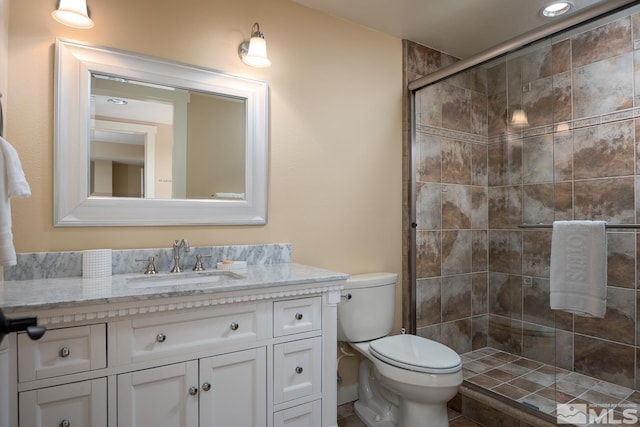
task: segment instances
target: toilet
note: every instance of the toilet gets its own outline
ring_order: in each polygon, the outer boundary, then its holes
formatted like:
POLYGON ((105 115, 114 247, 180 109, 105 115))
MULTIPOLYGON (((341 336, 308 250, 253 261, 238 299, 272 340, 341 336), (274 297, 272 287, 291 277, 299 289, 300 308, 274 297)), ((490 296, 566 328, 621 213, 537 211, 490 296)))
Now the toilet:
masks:
POLYGON ((410 334, 386 336, 391 332, 394 320, 395 294, 397 275, 392 273, 373 273, 350 276, 342 293, 343 298, 338 307, 338 340, 347 343, 363 356, 360 366, 358 385, 358 399, 354 405, 356 413, 368 427, 439 427, 448 426, 447 403, 457 392, 463 380, 461 358, 454 350, 440 343, 410 334))

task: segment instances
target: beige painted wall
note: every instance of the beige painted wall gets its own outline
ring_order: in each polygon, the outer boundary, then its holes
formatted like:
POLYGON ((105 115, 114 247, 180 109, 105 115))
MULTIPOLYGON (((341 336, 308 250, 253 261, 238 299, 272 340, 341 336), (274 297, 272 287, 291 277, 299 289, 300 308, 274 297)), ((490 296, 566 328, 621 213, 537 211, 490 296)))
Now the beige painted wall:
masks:
MULTIPOLYGON (((315 12, 286 0, 185 0, 180 3, 148 0, 87 0, 96 26, 90 30, 77 30, 62 26, 50 17, 55 1, 23 0, 10 2, 9 83, 7 138, 18 150, 33 194, 30 198, 12 201, 15 245, 19 252, 73 250, 108 247, 113 248, 168 247, 175 238, 188 238, 193 245, 292 243, 294 261, 350 273, 381 271, 401 272, 402 142, 401 118, 402 100, 402 40, 315 12), (54 43, 56 36, 153 55, 268 81, 270 86, 270 130, 269 223, 265 226, 207 227, 54 228, 52 224, 53 152, 53 101, 54 43), (249 36, 250 28, 258 20, 267 41, 272 68, 256 69, 244 65, 237 56, 238 45, 249 36)), ((352 383, 355 374, 351 361, 345 361, 346 383, 352 383)), ((397 300, 396 328, 400 327, 400 304, 397 300)))
POLYGON ((49 17, 56 2, 23 0, 11 3, 9 47, 9 83, 11 94, 7 107, 11 120, 7 125, 7 137, 20 154, 34 196, 13 202, 15 244, 19 252, 69 250, 104 247, 123 248, 166 246, 176 237, 188 238, 194 245, 292 242, 296 261, 353 273, 381 270, 399 272, 401 263, 401 84, 402 52, 400 40, 311 10, 285 0, 209 0, 164 4, 149 0, 88 1, 96 26, 90 30, 76 30, 61 25, 49 17), (53 130, 53 46, 56 36, 154 55, 270 81, 270 139, 269 222, 267 226, 209 227, 54 228, 52 224, 53 130), (249 68, 237 57, 237 47, 247 36, 253 21, 259 21, 266 38, 273 67, 266 69, 249 68))

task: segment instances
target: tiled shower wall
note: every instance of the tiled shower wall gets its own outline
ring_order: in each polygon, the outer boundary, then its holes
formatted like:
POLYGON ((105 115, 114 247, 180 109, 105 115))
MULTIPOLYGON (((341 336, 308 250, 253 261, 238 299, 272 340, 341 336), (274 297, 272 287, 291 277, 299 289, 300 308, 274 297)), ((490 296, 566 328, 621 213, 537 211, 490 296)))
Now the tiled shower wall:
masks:
MULTIPOLYGON (((416 197, 417 248, 416 327, 418 334, 443 342, 461 353, 488 346, 576 371, 628 387, 640 388, 640 293, 638 289, 640 240, 634 230, 608 231, 608 284, 607 313, 604 319, 585 318, 549 310, 550 229, 518 229, 520 223, 548 223, 562 219, 605 219, 611 223, 640 224, 640 205, 634 196, 640 185, 640 9, 635 8, 611 18, 547 40, 425 88, 416 94, 417 117, 415 167, 416 197), (523 129, 507 124, 514 109, 522 109, 528 114, 529 126, 523 129)), ((408 81, 434 71, 456 59, 411 42, 405 42, 405 70, 408 81)))

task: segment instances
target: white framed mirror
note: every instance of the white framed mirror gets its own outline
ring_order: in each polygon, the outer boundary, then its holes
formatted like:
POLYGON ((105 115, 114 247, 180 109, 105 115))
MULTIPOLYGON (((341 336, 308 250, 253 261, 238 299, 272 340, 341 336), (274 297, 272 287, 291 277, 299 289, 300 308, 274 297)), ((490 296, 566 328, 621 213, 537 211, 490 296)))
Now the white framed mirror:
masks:
POLYGON ((267 223, 268 133, 268 86, 266 82, 227 74, 208 69, 105 47, 58 39, 56 43, 56 64, 54 122, 54 226, 224 225, 258 225, 267 223))

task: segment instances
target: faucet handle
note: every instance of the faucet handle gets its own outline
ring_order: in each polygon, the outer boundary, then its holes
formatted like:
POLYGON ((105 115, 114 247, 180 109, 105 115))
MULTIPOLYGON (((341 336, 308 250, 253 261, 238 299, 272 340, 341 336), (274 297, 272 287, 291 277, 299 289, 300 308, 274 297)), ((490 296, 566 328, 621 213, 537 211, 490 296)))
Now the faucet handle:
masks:
POLYGON ((196 257, 196 261, 193 271, 204 271, 205 269, 202 264, 202 258, 205 257, 210 257, 213 255, 201 255, 197 254, 196 257))
POLYGON ((148 262, 144 274, 147 275, 153 275, 157 273, 157 271, 154 263, 155 261, 155 257, 151 256, 147 258, 149 259, 137 259, 134 261, 143 262, 148 262))

